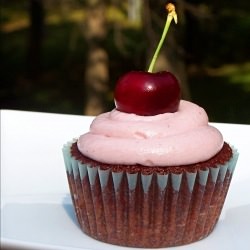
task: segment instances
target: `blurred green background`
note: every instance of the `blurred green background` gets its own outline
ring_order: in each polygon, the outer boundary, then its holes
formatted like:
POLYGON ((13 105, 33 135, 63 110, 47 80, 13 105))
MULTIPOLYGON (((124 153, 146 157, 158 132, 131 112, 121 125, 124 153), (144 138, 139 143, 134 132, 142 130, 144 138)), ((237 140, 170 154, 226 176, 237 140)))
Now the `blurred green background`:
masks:
MULTIPOLYGON (((129 0, 125 1, 111 0, 107 1, 89 0, 43 0, 6 0, 1 2, 1 16, 0 37, 1 41, 0 92, 0 100, 1 109, 12 109, 58 113, 94 115, 109 110, 114 107, 113 98, 113 89, 119 76, 130 70, 146 70, 151 56, 161 35, 162 29, 165 23, 166 13, 164 7, 167 1, 153 0, 129 0)), ((206 109, 211 121, 218 122, 250 124, 250 2, 246 0, 231 2, 225 0, 219 1, 203 1, 199 0, 185 1, 173 1, 176 5, 179 21, 177 25, 172 24, 156 69, 173 70, 182 83, 183 93, 183 98, 191 100, 206 109)))

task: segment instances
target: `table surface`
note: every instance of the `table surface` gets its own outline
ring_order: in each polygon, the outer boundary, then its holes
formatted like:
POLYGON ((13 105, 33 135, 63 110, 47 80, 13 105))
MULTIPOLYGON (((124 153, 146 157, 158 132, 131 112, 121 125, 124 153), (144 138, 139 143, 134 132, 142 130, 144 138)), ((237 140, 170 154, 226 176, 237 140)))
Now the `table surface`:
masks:
MULTIPOLYGON (((53 219, 47 216, 57 216, 60 224, 60 210, 63 216, 71 217, 65 225, 72 224, 72 231, 80 235, 73 213, 67 182, 61 150, 64 143, 88 131, 91 122, 94 117, 22 111, 6 110, 1 110, 1 235, 1 246, 30 249, 72 249, 83 248, 87 243, 89 249, 112 249, 113 246, 97 242, 87 237, 80 240, 67 231, 72 239, 62 239, 65 233, 58 231, 56 236, 46 238, 50 233, 49 229, 46 236, 46 225, 42 228, 43 232, 36 229, 40 236, 19 232, 39 226, 27 224, 31 221, 31 215, 24 219, 28 212, 33 213, 34 224, 38 217, 34 211, 46 211, 47 221, 53 224, 53 219), (43 204, 54 204, 55 206, 44 206, 44 210, 40 210, 43 204), (19 223, 17 229, 13 230, 13 226, 19 223)), ((245 247, 250 245, 250 239, 243 230, 250 231, 250 172, 249 168, 250 156, 249 152, 250 146, 250 125, 211 123, 222 132, 225 140, 236 147, 240 153, 237 166, 223 212, 221 227, 217 227, 217 236, 210 237, 189 247, 180 247, 180 249, 199 249, 202 245, 202 249, 206 249, 205 245, 214 249, 219 246, 224 246, 219 236, 223 236, 222 232, 227 226, 231 231, 224 235, 225 237, 237 235, 234 245, 227 238, 228 247, 245 247), (229 213, 231 220, 226 220, 229 213), (232 231, 232 228, 243 232, 232 231)), ((57 231, 55 222, 51 227, 57 231)), ((42 222, 38 220, 40 227, 42 222)))

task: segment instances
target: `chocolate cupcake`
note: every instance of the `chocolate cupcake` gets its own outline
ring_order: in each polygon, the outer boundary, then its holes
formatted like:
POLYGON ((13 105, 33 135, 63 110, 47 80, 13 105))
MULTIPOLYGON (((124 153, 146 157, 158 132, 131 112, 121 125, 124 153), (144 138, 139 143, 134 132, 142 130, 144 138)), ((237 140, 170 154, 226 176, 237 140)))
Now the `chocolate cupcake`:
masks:
POLYGON ((117 245, 137 247, 166 247, 187 244, 202 239, 211 233, 218 220, 226 197, 238 156, 237 151, 228 144, 224 142, 220 132, 213 127, 209 126, 205 110, 192 103, 181 100, 178 112, 162 114, 154 116, 139 116, 114 110, 96 117, 91 126, 90 132, 81 136, 75 141, 71 142, 64 146, 63 150, 69 185, 78 221, 84 233, 98 240, 117 245), (184 119, 186 124, 180 123, 184 119))
MULTIPOLYGON (((154 248, 183 245, 200 240, 209 235, 213 230, 219 218, 230 184, 238 156, 237 150, 224 141, 222 134, 214 127, 209 125, 206 112, 196 104, 180 99, 180 89, 177 79, 169 72, 152 73, 152 63, 148 72, 130 72, 119 80, 115 90, 115 100, 116 108, 95 118, 90 127, 90 131, 77 139, 64 145, 63 152, 70 190, 77 218, 80 226, 84 233, 98 240, 108 243, 124 246, 154 248)), ((169 15, 166 24, 167 29, 172 19, 177 20, 172 4, 167 5, 169 15)))

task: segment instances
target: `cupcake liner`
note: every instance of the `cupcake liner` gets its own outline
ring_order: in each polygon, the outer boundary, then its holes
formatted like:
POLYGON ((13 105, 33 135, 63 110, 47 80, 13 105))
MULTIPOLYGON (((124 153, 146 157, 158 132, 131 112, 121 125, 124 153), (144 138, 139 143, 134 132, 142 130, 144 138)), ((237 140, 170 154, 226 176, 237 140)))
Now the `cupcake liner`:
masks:
POLYGON ((162 247, 182 245, 199 240, 210 234, 217 222, 224 203, 238 157, 238 152, 233 147, 233 156, 226 164, 211 167, 193 172, 184 172, 179 174, 173 173, 163 174, 155 173, 147 174, 139 172, 137 173, 129 173, 125 171, 117 172, 113 172, 112 169, 102 169, 102 165, 93 167, 89 164, 84 164, 70 155, 71 142, 63 146, 63 153, 71 195, 78 221, 83 231, 90 236, 94 238, 108 243, 126 246, 139 247, 162 247))

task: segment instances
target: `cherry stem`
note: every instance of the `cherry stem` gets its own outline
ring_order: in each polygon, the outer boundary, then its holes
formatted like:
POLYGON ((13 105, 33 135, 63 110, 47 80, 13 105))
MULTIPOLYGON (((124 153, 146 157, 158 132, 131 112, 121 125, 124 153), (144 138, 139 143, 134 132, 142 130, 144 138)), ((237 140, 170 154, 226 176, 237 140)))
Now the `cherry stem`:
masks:
POLYGON ((150 65, 148 69, 148 72, 152 73, 155 63, 161 48, 165 39, 169 28, 172 20, 173 18, 176 24, 177 22, 177 15, 175 11, 175 6, 171 3, 170 3, 166 5, 166 9, 168 12, 168 14, 164 29, 162 35, 155 52, 151 61, 150 65))

